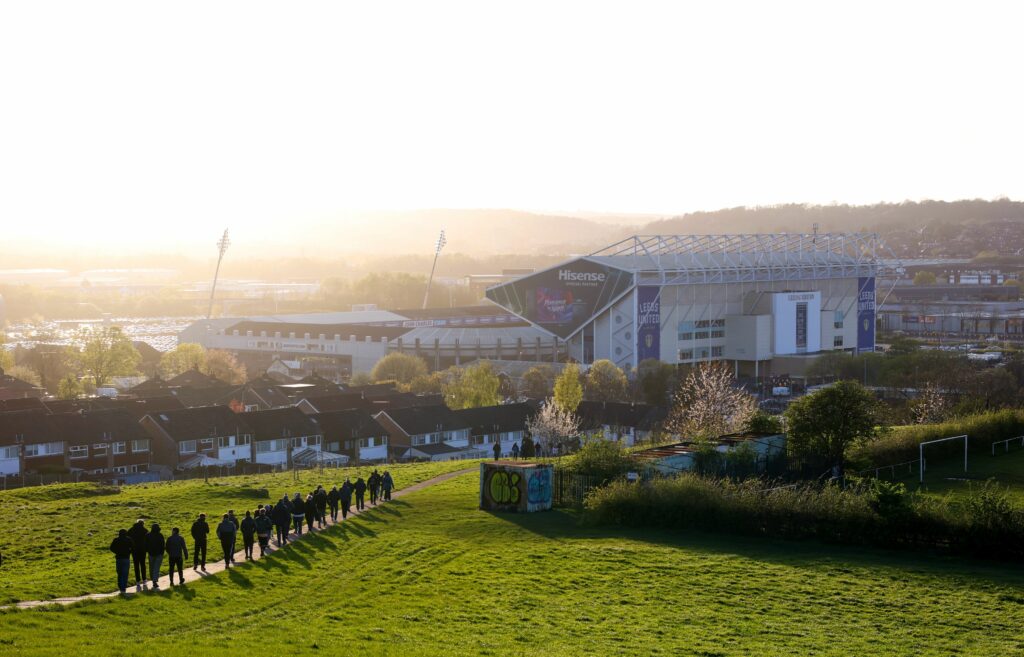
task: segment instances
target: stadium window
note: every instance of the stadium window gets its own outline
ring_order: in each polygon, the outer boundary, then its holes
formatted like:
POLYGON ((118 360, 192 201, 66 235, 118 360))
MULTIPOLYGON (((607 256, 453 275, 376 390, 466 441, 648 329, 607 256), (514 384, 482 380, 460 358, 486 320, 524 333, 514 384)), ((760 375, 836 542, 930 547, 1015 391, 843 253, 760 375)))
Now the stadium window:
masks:
POLYGON ((725 331, 720 329, 718 330, 713 330, 710 332, 711 338, 715 339, 724 338, 725 336, 725 331))
POLYGON ((723 346, 713 346, 711 349, 711 356, 714 358, 719 358, 723 356, 723 346))
POLYGON ((708 339, 709 337, 709 332, 707 331, 699 331, 694 334, 694 338, 698 340, 704 339, 708 339))
POLYGON ((679 350, 679 360, 683 361, 684 360, 693 360, 693 350, 679 350))
POLYGON ((678 337, 679 341, 690 341, 694 339, 694 335, 691 331, 686 333, 680 333, 678 337))
POLYGON ((844 316, 842 310, 836 310, 834 316, 834 320, 833 324, 835 329, 842 329, 844 325, 844 316))
POLYGON ((842 347, 844 343, 844 337, 841 335, 836 335, 838 336, 834 336, 833 345, 835 347, 842 347))

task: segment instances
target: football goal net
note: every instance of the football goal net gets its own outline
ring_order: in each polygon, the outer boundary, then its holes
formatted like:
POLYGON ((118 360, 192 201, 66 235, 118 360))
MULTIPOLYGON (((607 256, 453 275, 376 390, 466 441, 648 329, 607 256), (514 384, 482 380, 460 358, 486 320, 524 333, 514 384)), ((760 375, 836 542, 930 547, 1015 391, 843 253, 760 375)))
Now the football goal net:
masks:
POLYGON ((924 450, 925 446, 959 440, 963 440, 964 444, 963 461, 965 474, 968 470, 968 435, 961 435, 921 442, 919 445, 919 483, 924 483, 924 476, 927 466, 924 454, 924 450))

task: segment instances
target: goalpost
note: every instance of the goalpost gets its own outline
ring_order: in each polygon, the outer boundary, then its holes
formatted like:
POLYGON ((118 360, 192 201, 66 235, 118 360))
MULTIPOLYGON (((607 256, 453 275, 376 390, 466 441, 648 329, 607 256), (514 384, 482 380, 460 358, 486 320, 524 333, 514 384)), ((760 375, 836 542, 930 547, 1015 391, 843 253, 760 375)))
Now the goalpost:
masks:
POLYGON ((964 440, 964 472, 968 472, 968 434, 921 442, 919 445, 919 461, 920 465, 919 470, 919 483, 923 484, 926 465, 923 453, 924 446, 932 444, 962 439, 964 440))

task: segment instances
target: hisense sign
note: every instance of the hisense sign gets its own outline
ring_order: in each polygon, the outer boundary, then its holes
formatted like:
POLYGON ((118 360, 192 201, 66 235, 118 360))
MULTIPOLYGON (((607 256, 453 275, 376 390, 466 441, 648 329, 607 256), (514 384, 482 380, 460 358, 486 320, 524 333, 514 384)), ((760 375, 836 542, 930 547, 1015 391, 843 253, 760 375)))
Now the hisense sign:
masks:
POLYGON ((558 280, 564 282, 585 282, 604 283, 607 278, 607 274, 600 272, 582 272, 565 269, 558 270, 558 280))

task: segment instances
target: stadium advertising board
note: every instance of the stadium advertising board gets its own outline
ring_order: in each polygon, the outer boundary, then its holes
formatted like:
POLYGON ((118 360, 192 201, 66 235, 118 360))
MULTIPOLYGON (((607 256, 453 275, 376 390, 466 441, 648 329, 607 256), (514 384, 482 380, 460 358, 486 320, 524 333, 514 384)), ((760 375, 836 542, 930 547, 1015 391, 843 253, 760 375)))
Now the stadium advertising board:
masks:
POLYGON ((633 275, 629 272, 583 259, 579 259, 527 277, 489 289, 486 294, 489 299, 545 330, 561 338, 568 338, 595 315, 601 309, 616 299, 633 285, 633 275))
POLYGON ((858 283, 858 291, 857 336, 857 352, 874 352, 875 344, 876 290, 874 277, 860 277, 858 283))
POLYGON ((661 324, 659 287, 654 286, 637 286, 637 321, 636 325, 637 349, 637 362, 649 359, 660 359, 660 332, 661 324))

